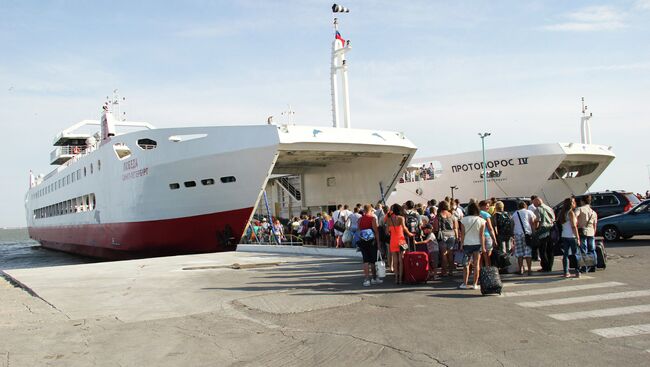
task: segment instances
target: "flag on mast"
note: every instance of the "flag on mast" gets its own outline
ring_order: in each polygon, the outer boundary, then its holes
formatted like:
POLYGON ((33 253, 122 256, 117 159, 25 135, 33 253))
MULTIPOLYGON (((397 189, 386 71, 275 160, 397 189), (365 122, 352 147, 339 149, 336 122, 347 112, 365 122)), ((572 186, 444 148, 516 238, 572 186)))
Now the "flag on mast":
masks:
POLYGON ((341 41, 343 48, 345 45, 345 41, 342 37, 339 31, 336 31, 336 35, 335 38, 340 41, 341 41))

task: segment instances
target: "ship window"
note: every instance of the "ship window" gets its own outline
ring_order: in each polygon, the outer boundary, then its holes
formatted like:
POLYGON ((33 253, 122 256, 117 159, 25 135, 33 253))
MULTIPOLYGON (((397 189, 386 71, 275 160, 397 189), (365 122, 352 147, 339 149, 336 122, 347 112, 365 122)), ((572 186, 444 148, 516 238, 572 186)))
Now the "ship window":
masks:
POLYGON ((145 138, 137 140, 137 143, 140 148, 144 150, 148 150, 155 149, 157 146, 157 142, 151 139, 145 138))
POLYGON ((77 170, 77 180, 81 179, 81 170, 79 170, 81 169, 77 170))
POLYGON ((184 186, 187 187, 194 187, 196 186, 196 182, 194 181, 186 181, 185 183, 184 181, 184 186))
POLYGON ((215 181, 213 180, 215 179, 210 178, 209 179, 205 179, 201 180, 201 183, 204 185, 213 185, 215 181))
POLYGON ((75 174, 71 174, 71 182, 75 183, 73 182, 75 182, 76 176, 75 174))
POLYGON ((101 160, 98 160, 97 163, 97 168, 99 172, 101 169, 101 160))
POLYGON ((87 173, 87 170, 85 166, 83 170, 84 174, 83 172, 84 176, 85 177, 87 173))
POLYGON ((575 178, 590 174, 594 172, 598 167, 600 163, 574 162, 565 162, 559 166, 549 178, 549 180, 562 179, 566 179, 575 178))
POLYGON ((179 189, 180 187, 181 186, 177 183, 172 183, 170 184, 169 185, 170 189, 175 190, 175 189, 179 189))
MULTIPOLYGON (((119 159, 124 159, 130 156, 131 152, 130 148, 123 143, 115 143, 113 147, 116 154, 119 159)), ((99 171, 99 166, 98 169, 99 171)))
POLYGON ((170 136, 169 139, 172 142, 183 142, 202 138, 207 137, 207 134, 188 134, 186 135, 178 135, 170 136))
POLYGON ((90 167, 90 173, 93 174, 93 165, 91 162, 90 167))
POLYGON ((229 183, 236 182, 236 178, 233 176, 223 176, 225 177, 221 177, 220 179, 222 183, 229 183))

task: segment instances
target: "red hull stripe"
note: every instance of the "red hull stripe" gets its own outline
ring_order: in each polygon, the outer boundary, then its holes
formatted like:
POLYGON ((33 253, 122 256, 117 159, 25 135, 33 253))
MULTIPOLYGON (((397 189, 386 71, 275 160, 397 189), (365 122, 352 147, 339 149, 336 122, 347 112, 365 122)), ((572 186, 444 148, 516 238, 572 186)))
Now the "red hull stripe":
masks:
POLYGON ((253 207, 190 217, 140 222, 74 225, 53 227, 28 227, 30 237, 39 242, 45 247, 89 256, 114 259, 196 253, 234 250, 253 211, 253 207))

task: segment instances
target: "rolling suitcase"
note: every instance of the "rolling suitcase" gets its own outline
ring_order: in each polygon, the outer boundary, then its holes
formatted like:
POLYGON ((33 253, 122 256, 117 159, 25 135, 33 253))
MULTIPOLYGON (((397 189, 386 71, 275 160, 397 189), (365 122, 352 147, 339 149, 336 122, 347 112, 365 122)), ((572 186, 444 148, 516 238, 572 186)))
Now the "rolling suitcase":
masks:
POLYGON ((597 240, 595 244, 596 255, 597 259, 596 267, 600 269, 605 269, 606 267, 607 253, 606 253, 603 241, 599 240, 597 240))
POLYGON ((481 292, 483 295, 494 294, 501 294, 502 290, 502 283, 500 277, 498 268, 493 266, 488 266, 480 269, 480 273, 479 280, 481 292))
POLYGON ((429 276, 429 264, 428 253, 424 252, 411 252, 409 251, 404 254, 403 262, 404 270, 404 274, 403 278, 406 283, 426 283, 429 276))

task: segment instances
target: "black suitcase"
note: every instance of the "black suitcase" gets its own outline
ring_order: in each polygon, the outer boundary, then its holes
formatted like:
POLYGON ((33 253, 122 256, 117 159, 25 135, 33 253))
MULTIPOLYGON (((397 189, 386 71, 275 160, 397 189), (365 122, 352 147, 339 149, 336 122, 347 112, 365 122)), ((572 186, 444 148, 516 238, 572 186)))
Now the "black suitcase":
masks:
POLYGON ((483 295, 492 294, 501 294, 503 285, 502 284, 499 273, 498 268, 493 266, 486 267, 482 267, 480 270, 480 275, 479 280, 481 292, 483 295))
POLYGON ((596 267, 600 269, 605 269, 606 267, 607 255, 604 245, 603 241, 599 240, 597 240, 595 244, 596 255, 597 257, 597 262, 596 267))

